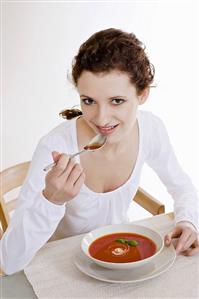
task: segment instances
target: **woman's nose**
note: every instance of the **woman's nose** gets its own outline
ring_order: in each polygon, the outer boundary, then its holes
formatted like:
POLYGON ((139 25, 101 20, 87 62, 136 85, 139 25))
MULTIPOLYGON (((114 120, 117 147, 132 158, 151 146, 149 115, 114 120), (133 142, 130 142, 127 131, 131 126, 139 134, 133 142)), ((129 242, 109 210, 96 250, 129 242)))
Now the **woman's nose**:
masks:
POLYGON ((103 126, 107 124, 110 120, 109 117, 110 119, 110 114, 108 108, 105 106, 101 107, 98 107, 97 111, 96 109, 95 119, 95 123, 100 126, 103 126))

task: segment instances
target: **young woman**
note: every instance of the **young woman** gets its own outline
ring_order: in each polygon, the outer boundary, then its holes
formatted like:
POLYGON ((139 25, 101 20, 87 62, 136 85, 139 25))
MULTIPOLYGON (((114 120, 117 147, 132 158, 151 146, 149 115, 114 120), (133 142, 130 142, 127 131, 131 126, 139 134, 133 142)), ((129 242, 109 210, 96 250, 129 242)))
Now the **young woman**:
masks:
POLYGON ((41 139, 35 151, 29 172, 19 197, 19 204, 8 228, 1 241, 2 260, 1 265, 6 274, 10 274, 23 269, 31 260, 35 254, 49 239, 53 240, 87 232, 100 226, 127 221, 127 210, 138 188, 142 168, 145 162, 156 172, 173 198, 176 224, 173 230, 165 236, 165 242, 169 245, 172 238, 178 237, 177 252, 189 255, 199 252, 198 233, 198 199, 196 190, 192 184, 190 179, 182 170, 173 151, 164 125, 158 117, 149 112, 143 111, 138 111, 138 106, 143 104, 147 99, 154 75, 154 70, 145 53, 143 45, 134 35, 115 29, 108 29, 96 33, 83 44, 73 62, 72 75, 74 83, 80 96, 81 111, 73 110, 67 110, 62 113, 64 117, 73 119, 62 123, 41 139), (107 141, 104 147, 94 152, 88 152, 71 160, 69 155, 82 149, 95 135, 100 133, 107 137, 107 141), (52 161, 52 157, 56 164, 47 174, 42 169, 52 161))

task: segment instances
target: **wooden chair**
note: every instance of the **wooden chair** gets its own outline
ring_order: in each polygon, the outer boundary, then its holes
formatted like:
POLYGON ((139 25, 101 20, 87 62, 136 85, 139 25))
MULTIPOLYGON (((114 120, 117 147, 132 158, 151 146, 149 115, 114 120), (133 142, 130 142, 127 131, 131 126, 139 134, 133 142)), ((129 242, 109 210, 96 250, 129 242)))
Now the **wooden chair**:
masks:
MULTIPOLYGON (((1 179, 1 185, 0 208, 0 222, 3 232, 4 233, 9 223, 10 218, 10 214, 15 208, 17 199, 10 199, 9 202, 6 202, 5 195, 12 190, 22 185, 26 176, 30 163, 30 161, 21 163, 9 168, 4 170, 0 173, 1 179)), ((146 192, 143 189, 139 188, 133 200, 137 203, 142 207, 153 215, 165 213, 165 208, 163 204, 159 201, 154 198, 146 192)))
POLYGON ((7 203, 4 197, 7 193, 22 185, 26 176, 30 163, 30 161, 27 162, 21 163, 14 166, 6 169, 4 170, 0 173, 1 179, 1 185, 0 206, 0 223, 4 233, 9 223, 10 217, 10 213, 15 209, 17 200, 16 198, 10 199, 7 203))

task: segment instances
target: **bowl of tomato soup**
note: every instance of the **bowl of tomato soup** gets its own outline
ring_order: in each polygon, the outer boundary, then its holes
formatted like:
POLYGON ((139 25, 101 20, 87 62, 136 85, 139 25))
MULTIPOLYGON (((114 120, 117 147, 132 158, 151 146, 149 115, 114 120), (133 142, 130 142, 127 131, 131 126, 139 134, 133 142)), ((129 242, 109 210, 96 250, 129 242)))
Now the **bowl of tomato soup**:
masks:
POLYGON ((111 269, 129 269, 134 268, 145 265, 147 263, 152 261, 161 251, 164 245, 163 239, 159 233, 152 229, 143 226, 131 224, 116 224, 99 228, 94 230, 90 232, 84 236, 81 243, 81 247, 83 251, 86 255, 88 257, 97 264, 103 267, 111 269))

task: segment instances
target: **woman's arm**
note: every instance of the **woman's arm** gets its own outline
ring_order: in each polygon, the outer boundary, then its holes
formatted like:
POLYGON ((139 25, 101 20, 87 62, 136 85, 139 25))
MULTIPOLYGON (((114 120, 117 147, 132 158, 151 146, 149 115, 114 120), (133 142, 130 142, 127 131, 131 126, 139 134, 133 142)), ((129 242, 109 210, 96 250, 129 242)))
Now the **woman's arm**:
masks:
POLYGON ((21 270, 29 263, 36 253, 48 240, 54 232, 65 213, 65 204, 57 205, 47 200, 42 194, 45 182, 45 174, 43 171, 44 166, 45 166, 52 162, 51 157, 51 151, 47 145, 46 145, 44 140, 41 140, 36 149, 32 161, 27 177, 19 195, 17 208, 16 209, 8 227, 0 242, 0 248, 1 252, 0 259, 0 268, 2 268, 7 275, 21 270))
MULTIPOLYGON (((169 245, 172 238, 179 237, 177 248, 177 252, 184 252, 190 248, 194 243, 198 248, 198 239, 197 234, 199 231, 199 200, 197 191, 191 181, 190 177, 184 172, 177 159, 169 139, 165 126, 159 118, 154 117, 152 127, 152 132, 150 140, 150 152, 148 156, 147 162, 157 174, 168 190, 174 200, 174 209, 176 226, 173 231, 168 234, 165 238, 169 245)), ((193 252, 197 252, 196 248, 193 252)))

